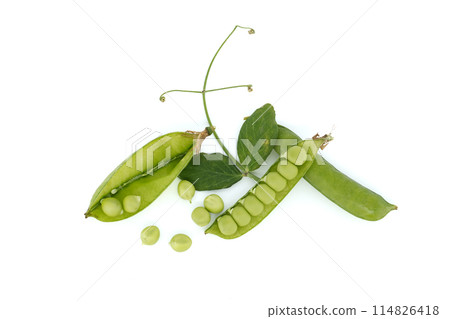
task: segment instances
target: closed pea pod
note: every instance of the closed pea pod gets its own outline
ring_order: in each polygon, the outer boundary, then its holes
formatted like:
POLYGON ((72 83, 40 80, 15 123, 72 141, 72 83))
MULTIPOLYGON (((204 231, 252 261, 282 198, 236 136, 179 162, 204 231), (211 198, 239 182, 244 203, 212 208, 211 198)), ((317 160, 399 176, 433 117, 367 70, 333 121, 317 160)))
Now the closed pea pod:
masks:
MULTIPOLYGON (((381 196, 360 184, 344 174, 337 169, 320 155, 317 155, 317 159, 305 175, 304 179, 330 200, 348 212, 357 217, 371 221, 376 221, 381 219, 391 211, 397 209, 397 206, 389 203, 381 196)), ((279 134, 278 138, 281 142, 281 146, 289 144, 292 140, 297 141, 301 141, 300 137, 286 127, 279 125, 279 134)), ((276 148, 277 153, 281 153, 281 147, 276 148)))
POLYGON ((101 221, 107 222, 118 221, 130 217, 139 212, 152 203, 172 182, 189 162, 194 154, 194 149, 199 147, 204 138, 210 134, 206 130, 200 133, 188 132, 180 132, 170 133, 159 137, 146 144, 118 166, 104 181, 98 188, 92 198, 88 210, 84 216, 93 217, 101 221), (114 203, 118 207, 117 200, 124 209, 120 213, 106 205, 114 203))
POLYGON ((276 191, 267 184, 267 178, 271 173, 275 173, 279 174, 279 167, 283 166, 280 159, 271 166, 259 183, 246 194, 233 206, 218 218, 205 232, 207 234, 214 234, 225 239, 231 239, 236 238, 248 232, 262 221, 281 201, 294 187, 298 182, 306 173, 312 164, 319 148, 327 143, 332 139, 328 135, 321 138, 317 138, 312 141, 314 147, 304 141, 298 143, 299 147, 304 148, 308 155, 308 159, 301 165, 297 166, 287 161, 284 166, 293 165, 296 169, 296 175, 292 177, 292 168, 289 169, 286 180, 286 185, 281 191, 276 191), (242 205, 251 216, 250 222, 241 226, 237 219, 233 225, 230 219, 233 219, 233 211, 242 205), (259 198, 254 194, 260 194, 259 198), (235 223, 237 227, 234 227, 235 223))

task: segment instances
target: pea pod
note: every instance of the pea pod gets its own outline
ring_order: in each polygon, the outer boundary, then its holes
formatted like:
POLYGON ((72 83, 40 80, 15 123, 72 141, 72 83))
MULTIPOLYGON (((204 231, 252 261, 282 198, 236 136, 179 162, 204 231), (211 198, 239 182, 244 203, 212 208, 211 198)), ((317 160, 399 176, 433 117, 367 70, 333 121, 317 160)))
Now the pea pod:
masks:
POLYGON ((296 158, 292 161, 292 156, 280 157, 268 170, 258 183, 234 205, 223 214, 217 218, 213 224, 204 232, 207 234, 214 234, 225 239, 233 239, 243 235, 260 223, 286 196, 307 172, 311 166, 316 156, 318 149, 323 146, 331 140, 331 136, 324 136, 324 137, 300 142, 296 145, 306 152, 307 158, 298 165, 296 165, 296 158))
MULTIPOLYGON (((304 177, 309 183, 330 200, 348 212, 357 217, 370 221, 376 221, 381 219, 391 211, 397 209, 397 206, 389 203, 381 196, 358 183, 338 170, 331 164, 319 155, 317 155, 317 161, 314 162, 304 177)), ((285 140, 292 139, 298 141, 302 139, 299 136, 284 126, 279 125, 279 140, 285 140)), ((280 147, 276 148, 276 152, 280 153, 280 147)))
POLYGON ((210 130, 206 129, 202 133, 190 132, 174 132, 159 137, 149 142, 123 162, 109 175, 97 189, 92 198, 88 209, 84 216, 89 217, 94 217, 100 221, 109 222, 122 220, 137 214, 153 202, 172 182, 186 166, 194 155, 194 149, 198 150, 204 138, 209 135, 210 130))

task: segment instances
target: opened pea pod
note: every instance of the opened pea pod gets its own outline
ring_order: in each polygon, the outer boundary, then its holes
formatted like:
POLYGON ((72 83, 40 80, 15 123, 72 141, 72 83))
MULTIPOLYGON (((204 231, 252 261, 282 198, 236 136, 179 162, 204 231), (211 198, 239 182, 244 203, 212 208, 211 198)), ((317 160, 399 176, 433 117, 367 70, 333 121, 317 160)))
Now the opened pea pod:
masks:
POLYGON ((201 132, 174 132, 159 137, 151 141, 138 150, 116 168, 103 182, 97 189, 92 198, 88 209, 84 216, 93 217, 101 221, 108 222, 123 220, 136 214, 152 203, 174 180, 190 161, 195 152, 198 153, 202 142, 212 131, 208 128, 201 132))
POLYGON ((324 148, 333 137, 326 135, 325 136, 299 142, 297 145, 288 147, 285 156, 280 157, 268 170, 258 183, 222 215, 218 217, 215 221, 205 232, 207 234, 214 234, 225 239, 233 239, 243 235, 252 229, 262 221, 287 195, 308 171, 315 160, 319 148, 324 148))

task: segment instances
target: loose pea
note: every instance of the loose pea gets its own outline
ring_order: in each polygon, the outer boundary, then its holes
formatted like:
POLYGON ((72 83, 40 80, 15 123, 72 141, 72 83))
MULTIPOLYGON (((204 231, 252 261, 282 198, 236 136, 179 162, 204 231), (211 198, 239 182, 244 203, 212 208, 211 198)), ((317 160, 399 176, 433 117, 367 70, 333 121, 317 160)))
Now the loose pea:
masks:
POLYGON ((251 216, 249 214, 246 210, 246 209, 241 206, 237 206, 237 207, 231 209, 230 213, 233 218, 240 227, 245 226, 249 224, 251 220, 251 216))
POLYGON ((243 204, 245 208, 252 216, 256 216, 262 213, 264 209, 264 205, 253 195, 249 195, 245 197, 243 201, 243 204))
POLYGON ((123 200, 123 206, 125 211, 130 213, 134 213, 138 211, 140 206, 141 201, 141 197, 136 195, 127 195, 123 200))
POLYGON ((298 172, 298 168, 294 165, 292 163, 288 162, 284 164, 280 162, 277 166, 277 171, 284 177, 289 180, 291 180, 295 178, 297 176, 298 172))
POLYGON ((173 249, 177 252, 183 252, 187 250, 191 247, 192 243, 192 241, 190 237, 184 234, 178 234, 174 235, 169 243, 173 249))
POLYGON ((178 192, 179 196, 183 199, 189 200, 190 203, 195 193, 195 188, 193 184, 186 180, 182 180, 178 185, 178 192))
POLYGON ((225 235, 230 235, 234 234, 237 230, 238 227, 236 223, 231 216, 228 214, 218 218, 218 226, 220 231, 225 235))
POLYGON ((199 226, 201 227, 205 226, 210 223, 211 218, 210 213, 203 207, 198 207, 194 209, 191 215, 192 220, 199 226))
POLYGON ((217 194, 214 194, 207 196, 204 201, 204 207, 210 212, 216 214, 221 212, 224 208, 224 203, 220 196, 216 195, 217 194))
POLYGON ((273 203, 275 200, 275 191, 268 186, 270 185, 264 184, 259 184, 253 191, 257 198, 262 202, 267 205, 273 203))
POLYGON ((293 146, 288 149, 287 154, 287 159, 292 163, 298 166, 302 165, 306 160, 307 158, 307 153, 305 149, 299 146, 293 146))
POLYGON ((273 189, 278 192, 282 191, 287 186, 287 182, 285 178, 282 177, 279 173, 275 172, 269 172, 263 180, 266 183, 273 189))
POLYGON ((122 212, 122 206, 119 200, 111 197, 112 198, 106 198, 101 201, 101 203, 102 209, 105 214, 110 217, 114 217, 119 216, 122 212))
POLYGON ((141 235, 140 235, 142 243, 145 245, 153 245, 159 240, 160 236, 160 231, 158 227, 156 226, 148 226, 141 231, 141 235))

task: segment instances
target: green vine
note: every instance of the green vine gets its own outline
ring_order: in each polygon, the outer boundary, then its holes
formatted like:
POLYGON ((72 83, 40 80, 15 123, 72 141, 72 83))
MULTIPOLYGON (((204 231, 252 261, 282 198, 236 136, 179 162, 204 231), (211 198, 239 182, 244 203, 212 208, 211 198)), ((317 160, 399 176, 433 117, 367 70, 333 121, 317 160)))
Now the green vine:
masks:
MULTIPOLYGON (((254 34, 255 30, 249 27, 244 27, 236 25, 229 35, 227 37, 220 46, 214 55, 207 70, 204 82, 202 91, 184 90, 172 90, 164 92, 160 97, 160 101, 164 102, 165 100, 164 95, 171 92, 177 92, 198 93, 202 94, 203 105, 206 118, 210 127, 212 128, 216 127, 212 123, 208 110, 206 100, 206 93, 228 89, 243 87, 247 87, 249 92, 253 91, 252 90, 252 84, 244 85, 231 86, 217 89, 207 90, 206 88, 209 75, 213 64, 218 54, 227 41, 235 31, 239 28, 243 29, 247 29, 249 34, 254 34)), ((241 171, 244 176, 247 176, 258 182, 260 178, 252 173, 245 169, 245 167, 241 164, 235 158, 229 151, 223 143, 215 129, 212 132, 215 138, 225 153, 230 159, 241 171)))

